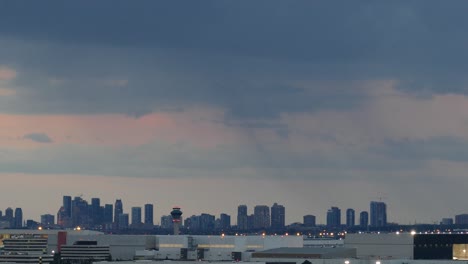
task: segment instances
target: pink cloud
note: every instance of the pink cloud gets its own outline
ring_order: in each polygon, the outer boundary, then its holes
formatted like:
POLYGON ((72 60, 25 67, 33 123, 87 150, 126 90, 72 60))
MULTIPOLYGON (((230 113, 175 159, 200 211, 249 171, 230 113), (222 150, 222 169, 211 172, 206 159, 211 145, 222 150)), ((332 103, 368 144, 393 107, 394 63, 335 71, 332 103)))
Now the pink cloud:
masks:
POLYGON ((0 114, 0 145, 14 147, 29 147, 40 146, 37 142, 24 140, 22 136, 39 131, 54 139, 53 144, 69 144, 102 145, 108 146, 141 145, 156 141, 177 142, 187 142, 197 146, 210 147, 239 140, 239 133, 221 124, 210 121, 218 118, 221 113, 215 110, 199 109, 194 109, 190 112, 164 113, 155 113, 138 118, 115 114, 91 115, 16 115, 0 114), (207 118, 203 122, 202 118, 207 118))
POLYGON ((14 70, 8 67, 4 66, 0 66, 0 80, 10 80, 15 78, 17 74, 18 73, 14 70))
POLYGON ((365 149, 371 145, 380 144, 389 139, 401 140, 406 139, 424 140, 436 137, 454 137, 468 139, 468 96, 460 94, 445 94, 422 98, 413 96, 400 91, 395 88, 396 81, 366 82, 367 87, 367 93, 371 99, 360 106, 350 111, 325 111, 310 113, 284 114, 281 119, 293 132, 290 140, 296 150, 307 148, 311 146, 322 151, 332 151, 337 147, 351 147, 365 149))
POLYGON ((0 96, 10 96, 16 94, 16 91, 12 89, 4 88, 0 88, 0 96))

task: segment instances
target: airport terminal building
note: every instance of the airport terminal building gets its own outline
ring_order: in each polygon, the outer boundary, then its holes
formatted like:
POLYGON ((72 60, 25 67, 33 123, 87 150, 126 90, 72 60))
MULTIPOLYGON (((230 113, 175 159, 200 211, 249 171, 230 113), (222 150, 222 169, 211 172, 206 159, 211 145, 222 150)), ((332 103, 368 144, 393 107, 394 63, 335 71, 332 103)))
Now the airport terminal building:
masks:
POLYGON ((316 264, 396 264, 427 263, 428 260, 446 264, 462 260, 468 260, 468 233, 448 234, 373 233, 347 234, 343 243, 323 243, 323 245, 305 246, 303 236, 239 236, 141 235, 110 235, 95 231, 81 230, 0 230, 0 262, 29 263, 48 263, 58 255, 63 260, 75 261, 84 260, 92 260, 93 262, 118 260, 123 261, 162 261, 166 260, 179 261, 251 261, 268 263, 276 263, 301 264, 306 260, 316 264))

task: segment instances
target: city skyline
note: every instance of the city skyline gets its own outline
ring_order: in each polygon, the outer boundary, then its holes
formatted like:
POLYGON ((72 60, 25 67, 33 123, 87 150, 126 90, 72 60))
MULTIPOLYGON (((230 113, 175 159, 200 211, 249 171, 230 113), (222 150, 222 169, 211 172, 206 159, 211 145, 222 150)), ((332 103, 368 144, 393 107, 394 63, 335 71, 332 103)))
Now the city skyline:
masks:
MULTIPOLYGON (((387 221, 387 204, 380 199, 379 201, 369 201, 368 208, 356 215, 356 207, 343 209, 337 206, 331 206, 327 211, 312 215, 305 212, 299 216, 302 220, 289 222, 288 214, 285 206, 276 202, 270 205, 255 205, 251 206, 243 204, 237 206, 235 214, 227 208, 215 210, 218 214, 211 211, 198 211, 190 210, 191 214, 183 216, 183 220, 199 215, 208 215, 219 216, 221 221, 224 217, 229 217, 229 223, 237 226, 240 219, 242 226, 237 230, 245 230, 249 224, 249 229, 255 228, 280 229, 287 225, 304 222, 306 216, 312 216, 317 225, 323 225, 331 228, 341 226, 351 227, 362 225, 363 212, 367 215, 364 221, 368 223, 369 227, 378 228, 393 224, 402 225, 425 224, 445 223, 451 219, 452 223, 457 216, 468 215, 464 213, 444 217, 436 221, 426 221, 410 223, 392 222, 387 221), (322 217, 326 218, 324 222, 319 221, 322 217), (251 221, 248 217, 254 217, 251 221)), ((134 228, 142 227, 147 224, 154 225, 163 225, 163 218, 170 217, 170 213, 160 210, 160 215, 156 214, 158 208, 154 204, 146 202, 145 204, 123 206, 127 203, 121 199, 115 199, 113 204, 102 201, 100 197, 94 197, 86 198, 81 194, 77 196, 66 195, 62 197, 62 202, 57 213, 42 212, 39 218, 31 218, 23 217, 22 207, 17 207, 14 212, 15 218, 18 210, 22 220, 32 220, 40 222, 50 216, 56 219, 55 223, 65 228, 87 225, 106 225, 105 229, 122 229, 119 222, 123 215, 127 229, 130 224, 134 228), (73 216, 73 211, 78 209, 78 216, 80 211, 86 211, 86 224, 75 224, 83 221, 73 216), (86 208, 79 209, 82 203, 86 203, 86 208), (109 207, 111 215, 106 215, 109 207)), ((12 206, 9 206, 10 214, 13 214, 12 206)), ((6 213, 0 209, 0 217, 6 213)), ((13 226, 18 224, 18 220, 14 220, 13 226)))
POLYGON ((34 1, 0 0, 0 181, 3 188, 0 194, 0 209, 15 205, 24 209, 24 217, 38 219, 43 212, 54 213, 59 204, 56 197, 66 195, 101 196, 101 203, 112 203, 117 197, 127 201, 124 210, 150 202, 155 203, 155 215, 161 215, 159 208, 183 207, 186 215, 202 212, 235 214, 238 205, 269 205, 277 201, 287 208, 287 222, 300 222, 303 215, 317 215, 317 223, 326 223, 324 212, 334 205, 342 209, 354 208, 356 214, 368 209, 368 201, 382 199, 388 206, 388 222, 406 223, 433 222, 467 212, 464 195, 468 157, 468 62, 466 50, 468 37, 466 33, 468 1, 412 1, 297 1, 196 1, 178 2, 101 0, 90 3, 79 1, 56 4, 56 0, 34 1))

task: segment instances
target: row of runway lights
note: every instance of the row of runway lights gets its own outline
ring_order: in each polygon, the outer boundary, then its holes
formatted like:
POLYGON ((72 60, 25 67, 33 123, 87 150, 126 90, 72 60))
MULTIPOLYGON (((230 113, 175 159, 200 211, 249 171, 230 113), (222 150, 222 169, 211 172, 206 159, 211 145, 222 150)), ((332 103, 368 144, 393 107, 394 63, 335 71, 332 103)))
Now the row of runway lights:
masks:
MULTIPOLYGON (((345 264, 350 264, 350 261, 349 260, 345 260, 344 263, 345 264)), ((378 260, 374 263, 376 264, 380 264, 382 263, 378 260)))
MULTIPOLYGON (((450 231, 446 232, 442 232, 438 230, 436 232, 430 231, 432 232, 421 232, 417 233, 417 232, 413 230, 409 232, 411 235, 422 234, 453 234, 451 233, 458 234, 468 234, 468 232, 452 232, 450 231)), ((332 236, 336 235, 332 232, 330 233, 322 232, 324 233, 319 233, 319 236, 323 237, 324 236, 332 236)), ((343 236, 347 234, 346 230, 345 232, 341 232, 337 233, 338 236, 343 236)), ((75 228, 72 230, 80 231, 83 229, 79 226, 75 228)), ((402 231, 397 231, 394 233, 398 235, 401 233, 406 233, 402 231)), ((297 231, 296 236, 299 236, 304 235, 297 231)), ((236 233, 235 236, 245 236, 244 234, 240 234, 236 233)), ((289 233, 285 233, 285 234, 280 236, 289 236, 289 233)), ((38 230, 43 230, 42 226, 38 227, 38 230)), ((266 236, 266 233, 262 233, 261 236, 266 236)), ((274 235, 269 235, 272 236, 277 236, 279 235, 275 233, 274 235)), ((225 236, 224 232, 221 236, 223 237, 225 236)), ((360 231, 359 234, 360 234, 364 233, 360 231)), ((377 232, 378 235, 382 232, 377 232)), ((381 263, 377 263, 375 264, 379 264, 381 263)))

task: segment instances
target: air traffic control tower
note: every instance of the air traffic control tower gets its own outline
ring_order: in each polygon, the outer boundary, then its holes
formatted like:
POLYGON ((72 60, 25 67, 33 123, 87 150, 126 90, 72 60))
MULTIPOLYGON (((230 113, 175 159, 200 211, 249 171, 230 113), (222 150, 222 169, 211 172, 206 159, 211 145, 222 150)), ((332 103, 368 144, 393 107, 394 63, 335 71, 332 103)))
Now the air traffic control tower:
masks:
POLYGON ((171 214, 172 218, 174 231, 174 235, 179 235, 179 227, 180 227, 182 211, 181 212, 180 207, 174 207, 170 214, 171 214))

